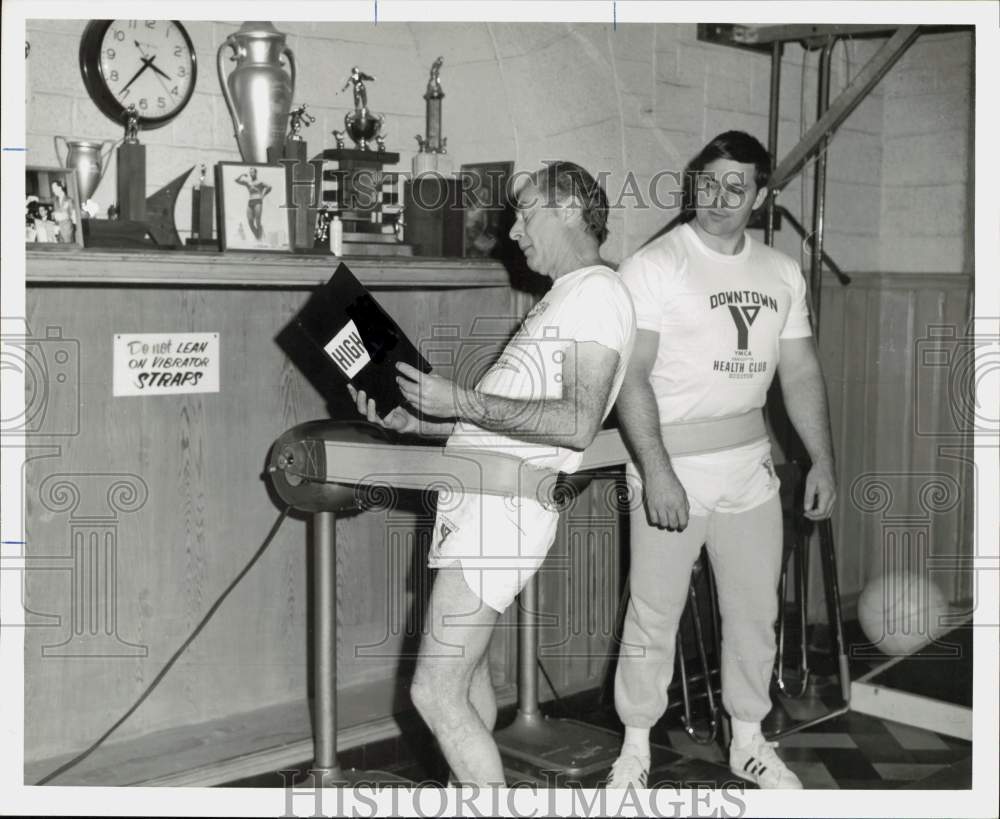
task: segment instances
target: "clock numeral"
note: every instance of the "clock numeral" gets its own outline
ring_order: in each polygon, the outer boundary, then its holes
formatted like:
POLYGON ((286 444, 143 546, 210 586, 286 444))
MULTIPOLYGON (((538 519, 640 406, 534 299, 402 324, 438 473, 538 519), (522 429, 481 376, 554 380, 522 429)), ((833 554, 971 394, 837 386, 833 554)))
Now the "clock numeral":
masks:
POLYGON ((179 91, 177 86, 174 86, 171 90, 171 94, 175 95, 179 95, 179 91))
POLYGON ((181 45, 177 45, 175 48, 173 53, 175 57, 179 57, 183 55, 183 48, 181 45))
POLYGON ((166 99, 162 97, 158 97, 158 108, 162 108, 160 109, 166 108, 166 99))
POLYGON ((120 79, 117 70, 112 70, 109 75, 109 79, 114 82, 116 82, 120 79))
POLYGON ((141 110, 145 111, 148 107, 148 100, 144 97, 139 100, 138 107, 141 110))
POLYGON ((146 20, 145 22, 145 26, 147 29, 151 29, 155 28, 156 24, 156 20, 146 20))
POLYGON ((126 88, 121 91, 119 96, 123 100, 127 98, 129 96, 131 89, 126 88))
POLYGON ((185 67, 182 66, 177 68, 177 75, 181 77, 185 77, 187 72, 185 67))
POLYGON ((116 58, 116 52, 113 48, 109 48, 105 50, 106 59, 112 60, 116 58))
POLYGON ((119 29, 116 29, 113 35, 116 40, 121 41, 125 40, 125 32, 119 29))
POLYGON ((138 21, 134 20, 130 20, 128 21, 129 25, 129 28, 132 29, 136 28, 137 24, 138 21))

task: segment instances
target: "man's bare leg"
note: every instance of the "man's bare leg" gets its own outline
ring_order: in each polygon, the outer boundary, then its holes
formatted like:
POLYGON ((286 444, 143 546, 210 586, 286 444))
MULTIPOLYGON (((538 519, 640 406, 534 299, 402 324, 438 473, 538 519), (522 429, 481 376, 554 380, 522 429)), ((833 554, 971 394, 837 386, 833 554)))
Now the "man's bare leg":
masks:
POLYGON ((488 650, 474 672, 469 697, 472 705, 486 728, 492 732, 496 724, 497 712, 497 703, 490 672, 488 650))
MULTIPOLYGON (((504 774, 499 752, 492 735, 492 725, 487 725, 482 717, 495 721, 495 701, 491 708, 483 686, 482 670, 493 629, 499 616, 497 612, 479 600, 466 583, 460 568, 440 569, 434 585, 427 617, 427 631, 422 640, 411 690, 413 702, 436 738, 455 778, 461 783, 485 786, 504 786, 504 774), (471 699, 474 678, 479 674, 476 700, 487 712, 481 717, 471 699)), ((485 666, 486 682, 489 668, 485 666)))

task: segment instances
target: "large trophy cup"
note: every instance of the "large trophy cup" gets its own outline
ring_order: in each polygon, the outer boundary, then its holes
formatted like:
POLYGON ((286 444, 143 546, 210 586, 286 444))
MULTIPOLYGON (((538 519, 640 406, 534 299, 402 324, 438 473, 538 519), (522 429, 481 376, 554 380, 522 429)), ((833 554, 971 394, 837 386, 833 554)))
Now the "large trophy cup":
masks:
POLYGON ((62 136, 55 136, 54 141, 56 155, 61 165, 73 170, 81 204, 91 198, 100 183, 107 168, 107 161, 115 144, 115 140, 69 140, 62 136), (59 143, 61 139, 67 152, 65 158, 60 156, 59 143))
POLYGON ((268 21, 247 21, 237 31, 229 35, 217 51, 217 68, 223 95, 231 116, 240 153, 245 162, 268 163, 268 148, 279 148, 284 145, 287 122, 294 92, 296 71, 293 52, 286 44, 284 35, 268 21), (232 50, 231 60, 236 62, 236 68, 226 77, 224 70, 224 51, 227 46, 232 50), (284 70, 282 56, 287 60, 289 71, 284 70))

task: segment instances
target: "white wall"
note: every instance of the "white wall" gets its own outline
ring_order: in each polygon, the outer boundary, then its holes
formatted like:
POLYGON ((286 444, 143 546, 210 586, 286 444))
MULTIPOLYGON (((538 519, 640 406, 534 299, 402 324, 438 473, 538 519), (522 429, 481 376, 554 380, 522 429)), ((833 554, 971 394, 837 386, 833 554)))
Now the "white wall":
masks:
POLYGON ((881 269, 920 272, 971 272, 974 267, 969 183, 971 147, 973 38, 969 32, 921 38, 911 47, 885 81, 879 264, 881 269))

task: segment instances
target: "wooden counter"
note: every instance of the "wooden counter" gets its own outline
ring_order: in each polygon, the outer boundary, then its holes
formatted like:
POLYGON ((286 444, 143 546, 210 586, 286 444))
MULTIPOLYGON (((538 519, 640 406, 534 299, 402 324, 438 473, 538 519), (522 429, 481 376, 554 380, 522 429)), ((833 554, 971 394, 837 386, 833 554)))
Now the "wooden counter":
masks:
MULTIPOLYGON (((355 417, 347 399, 327 404, 277 345, 274 337, 336 266, 332 257, 195 252, 138 252, 46 249, 27 252, 27 323, 42 370, 29 384, 36 433, 30 434, 25 469, 28 628, 26 632, 25 757, 32 782, 67 754, 89 746, 134 703, 254 555, 279 514, 263 473, 268 447, 286 428, 314 418, 355 417), (112 394, 112 342, 114 333, 217 332, 220 337, 220 388, 218 393, 115 398, 112 394)), ((109 740, 110 756, 99 750, 85 767, 56 781, 102 784, 93 772, 116 768, 115 759, 149 756, 148 767, 128 773, 132 783, 182 775, 185 785, 219 781, 185 769, 184 749, 197 749, 196 769, 212 762, 215 739, 221 755, 249 754, 261 771, 299 762, 310 738, 307 723, 296 723, 297 737, 271 735, 274 711, 308 701, 310 584, 305 521, 291 517, 146 702, 109 740)), ((341 740, 356 743, 395 731, 392 715, 411 708, 407 691, 429 585, 426 557, 434 504, 416 495, 395 510, 355 515, 338 523, 338 675, 341 740)), ((511 287, 507 272, 495 261, 361 257, 344 259, 415 343, 452 346, 459 380, 474 381, 496 355, 534 298, 511 287)), ((541 637, 543 663, 561 695, 598 685, 606 668, 618 588, 617 513, 600 510, 611 495, 601 481, 570 512, 542 577, 542 610, 555 616, 541 637), (582 580, 570 585, 570 570, 582 580)), ((492 644, 494 679, 502 703, 514 697, 516 643, 510 611, 492 644)))
POLYGON ((423 289, 508 287, 510 282, 506 269, 491 259, 444 259, 421 257, 335 257, 324 255, 199 251, 145 252, 97 249, 63 249, 56 246, 51 249, 29 250, 26 274, 27 285, 72 285, 161 286, 305 289, 326 281, 342 260, 369 289, 406 287, 423 289))

